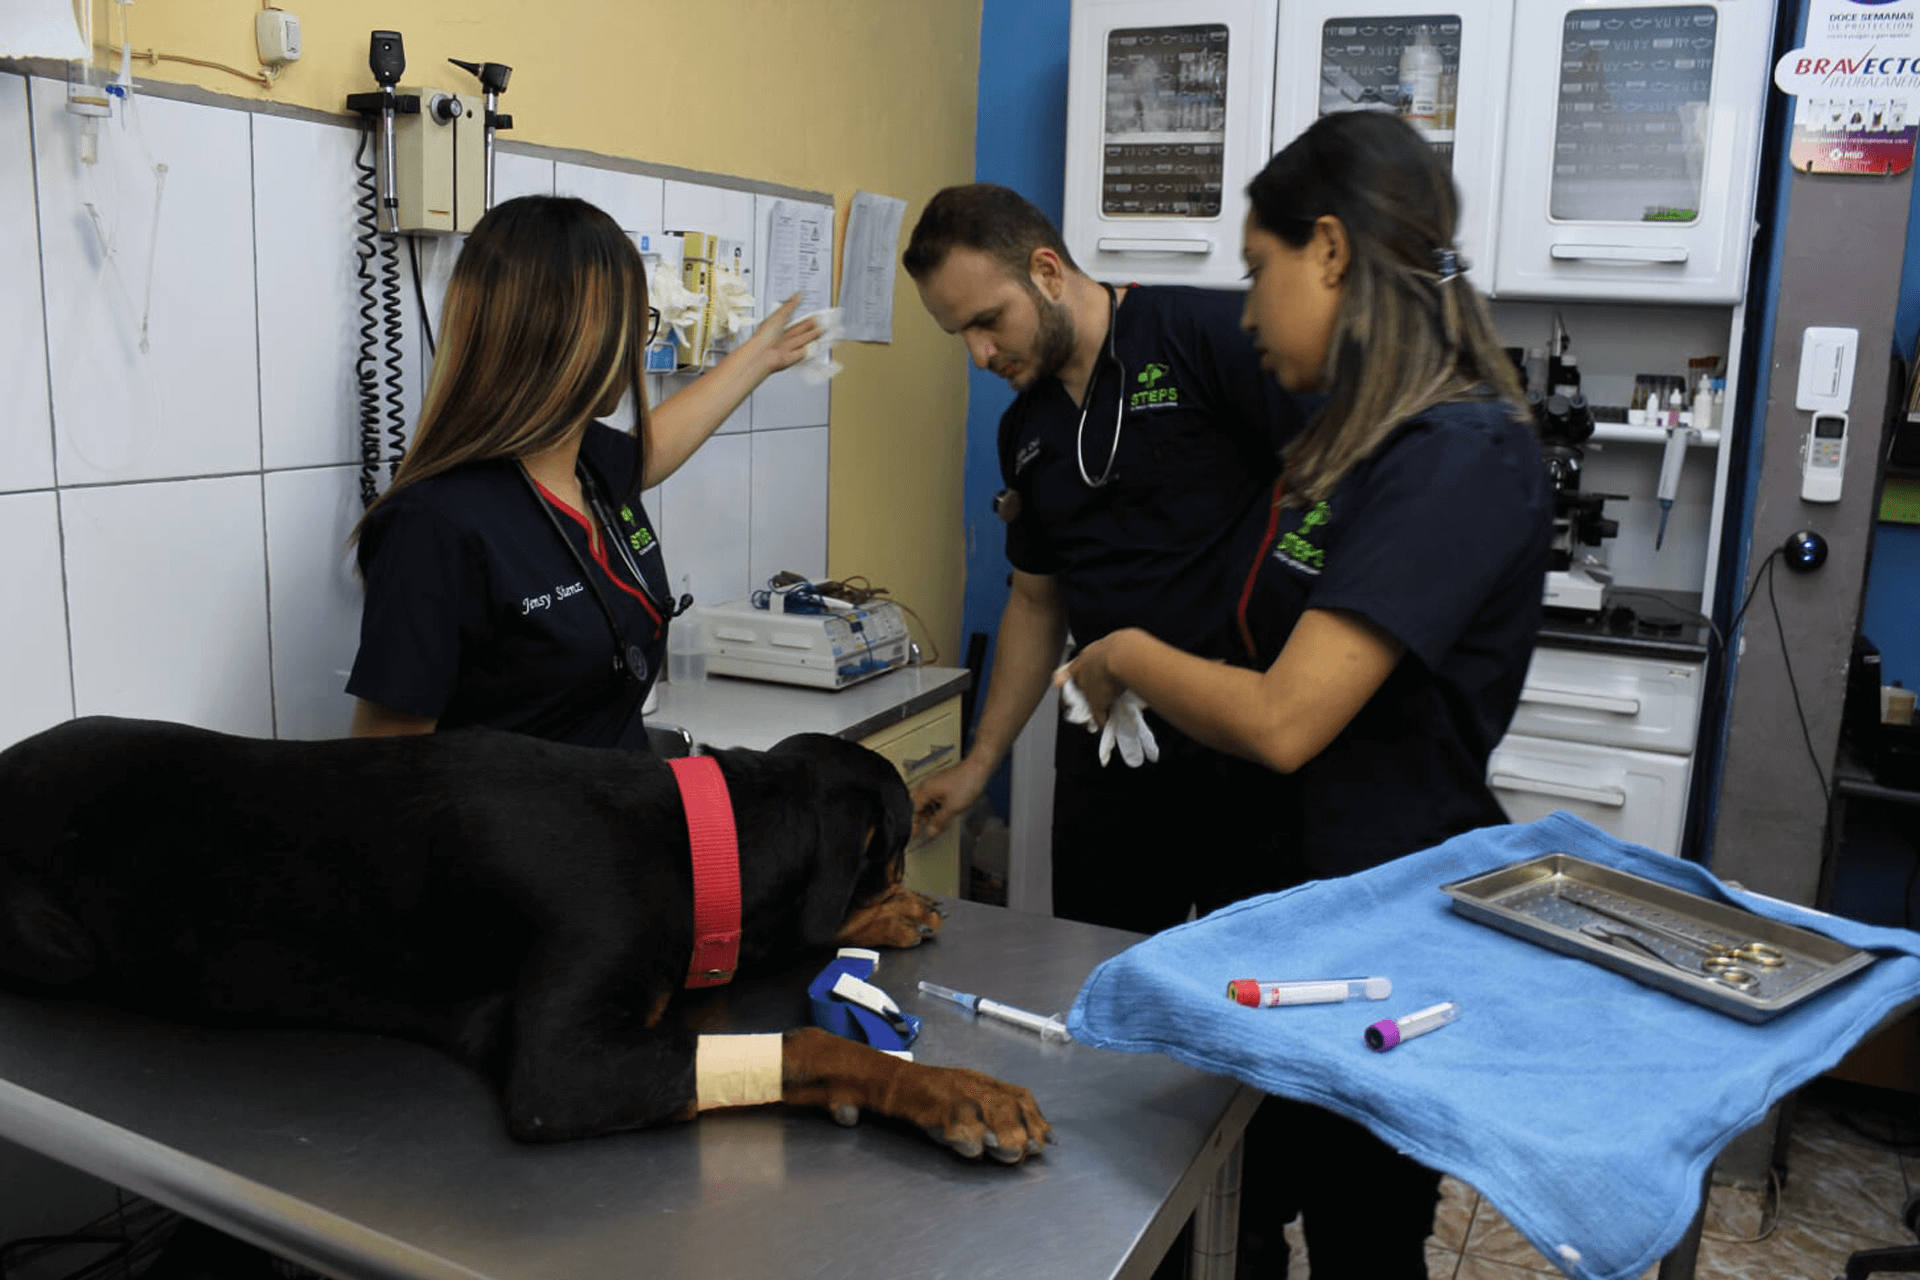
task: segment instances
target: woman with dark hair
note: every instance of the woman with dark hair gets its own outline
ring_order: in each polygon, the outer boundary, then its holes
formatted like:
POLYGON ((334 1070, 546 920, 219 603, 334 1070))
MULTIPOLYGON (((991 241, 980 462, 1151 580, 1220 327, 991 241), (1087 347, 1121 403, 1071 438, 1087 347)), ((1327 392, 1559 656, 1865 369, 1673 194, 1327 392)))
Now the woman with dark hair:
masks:
POLYGON ((645 747, 640 708, 661 662, 674 605, 656 536, 638 495, 672 475, 767 375, 795 364, 820 330, 815 321, 787 324, 799 299, 789 299, 737 349, 679 393, 648 410, 643 385, 645 350, 654 335, 643 261, 630 239, 604 211, 573 197, 526 196, 504 202, 484 215, 461 250, 444 301, 434 364, 413 440, 390 487, 365 515, 354 535, 366 589, 360 648, 347 688, 357 699, 352 731, 358 737, 481 724, 584 745, 645 747), (627 397, 636 410, 630 434, 602 424, 627 397))
MULTIPOLYGON (((1174 649, 1139 631, 1117 631, 1084 648, 1065 671, 1100 716, 1128 688, 1194 739, 1293 776, 1275 807, 1282 862, 1234 867, 1240 897, 1355 872, 1505 818, 1484 782, 1487 757, 1513 715, 1538 627, 1552 520, 1552 490, 1514 371, 1454 244, 1458 199, 1450 176, 1415 129, 1392 116, 1357 111, 1323 117, 1271 160, 1251 184, 1243 247, 1251 282, 1242 317, 1267 369, 1290 391, 1325 399, 1287 449, 1272 493, 1245 516, 1239 544, 1246 575, 1235 620, 1245 662, 1221 665, 1174 649)), ((1301 1210, 1315 1279, 1422 1277, 1439 1179, 1351 1122, 1302 1104, 1269 1100, 1248 1129, 1242 1242, 1251 1275, 1285 1275, 1286 1248, 1279 1226, 1301 1210)))

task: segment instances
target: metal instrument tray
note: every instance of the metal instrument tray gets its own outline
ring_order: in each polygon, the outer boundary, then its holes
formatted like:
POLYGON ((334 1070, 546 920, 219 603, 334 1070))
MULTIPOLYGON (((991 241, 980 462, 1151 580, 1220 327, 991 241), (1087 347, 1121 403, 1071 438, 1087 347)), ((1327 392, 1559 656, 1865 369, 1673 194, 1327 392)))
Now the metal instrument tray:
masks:
POLYGON ((1606 967, 1685 999, 1750 1022, 1765 1022, 1871 964, 1873 955, 1813 932, 1563 853, 1552 853, 1441 886, 1459 913, 1532 942, 1606 967), (1707 944, 1732 947, 1754 941, 1778 949, 1782 958, 1777 967, 1751 967, 1759 981, 1742 990, 1701 970, 1702 953, 1663 936, 1662 931, 1678 933, 1707 944), (1594 923, 1642 937, 1638 950, 1584 935, 1580 928, 1594 923), (1583 902, 1599 904, 1616 917, 1583 908, 1583 902))

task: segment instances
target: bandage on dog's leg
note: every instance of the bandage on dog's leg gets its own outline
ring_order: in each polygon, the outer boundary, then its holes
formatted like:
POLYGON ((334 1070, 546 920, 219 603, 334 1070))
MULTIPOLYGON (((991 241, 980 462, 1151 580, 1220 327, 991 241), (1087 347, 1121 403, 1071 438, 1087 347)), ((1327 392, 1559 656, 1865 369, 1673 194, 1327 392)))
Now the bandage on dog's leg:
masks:
POLYGON ((701 1111, 720 1108, 759 1105, 782 1101, 783 1036, 777 1034, 698 1036, 695 1066, 697 1109, 701 1111))

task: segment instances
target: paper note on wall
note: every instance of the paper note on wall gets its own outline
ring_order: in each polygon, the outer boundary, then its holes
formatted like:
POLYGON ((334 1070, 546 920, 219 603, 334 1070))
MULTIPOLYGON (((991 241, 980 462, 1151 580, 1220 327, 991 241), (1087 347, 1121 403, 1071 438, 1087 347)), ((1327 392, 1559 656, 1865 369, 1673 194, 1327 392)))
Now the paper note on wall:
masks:
POLYGON ((903 200, 857 191, 851 202, 843 256, 840 304, 844 321, 843 338, 851 341, 891 342, 893 299, 900 228, 906 204, 903 200))
POLYGON ((80 36, 72 0, 8 0, 0 9, 0 58, 21 58, 42 57, 69 60, 81 59, 88 56, 80 36))
POLYGON ((830 307, 832 207, 781 200, 774 202, 769 216, 766 300, 765 311, 770 312, 796 293, 803 295, 795 315, 804 316, 830 307))

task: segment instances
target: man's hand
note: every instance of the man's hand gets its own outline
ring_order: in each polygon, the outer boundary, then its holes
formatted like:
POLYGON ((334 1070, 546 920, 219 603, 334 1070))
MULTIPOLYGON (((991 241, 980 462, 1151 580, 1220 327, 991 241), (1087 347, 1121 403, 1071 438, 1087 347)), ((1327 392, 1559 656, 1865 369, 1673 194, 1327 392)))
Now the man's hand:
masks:
POLYGON ((914 811, 914 832, 916 837, 932 838, 941 834, 955 817, 972 807, 984 791, 989 772, 966 758, 959 763, 931 775, 914 787, 911 794, 914 811))

